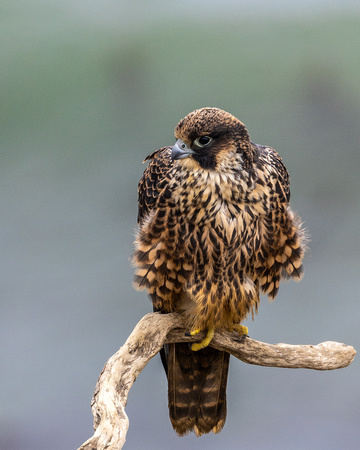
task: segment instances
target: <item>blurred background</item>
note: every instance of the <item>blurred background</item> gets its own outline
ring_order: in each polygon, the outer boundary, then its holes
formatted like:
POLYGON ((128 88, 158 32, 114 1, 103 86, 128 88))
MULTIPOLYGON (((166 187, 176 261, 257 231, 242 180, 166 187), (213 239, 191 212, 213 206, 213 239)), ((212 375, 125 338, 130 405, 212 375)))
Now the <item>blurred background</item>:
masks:
MULTIPOLYGON (((140 318, 152 309, 145 293, 133 291, 130 260, 137 213, 137 183, 144 169, 143 158, 156 149, 174 143, 173 128, 191 110, 205 106, 217 106, 234 114, 246 124, 255 143, 271 145, 280 152, 292 178, 292 208, 299 212, 312 237, 302 282, 284 284, 272 305, 264 297, 255 321, 247 321, 250 336, 262 341, 311 344, 333 339, 360 348, 359 260, 360 170, 360 3, 349 0, 257 1, 251 0, 115 1, 51 0, 1 1, 0 6, 1 67, 0 86, 1 143, 0 162, 1 251, 0 380, 0 448, 6 450, 75 449, 92 435, 91 397, 100 372, 107 359, 122 345, 140 318)), ((147 365, 130 392, 127 409, 130 422, 126 449, 356 449, 360 446, 359 355, 350 367, 330 372, 252 367, 232 358, 228 386, 228 420, 220 435, 176 437, 168 420, 166 379, 158 356, 147 365)))

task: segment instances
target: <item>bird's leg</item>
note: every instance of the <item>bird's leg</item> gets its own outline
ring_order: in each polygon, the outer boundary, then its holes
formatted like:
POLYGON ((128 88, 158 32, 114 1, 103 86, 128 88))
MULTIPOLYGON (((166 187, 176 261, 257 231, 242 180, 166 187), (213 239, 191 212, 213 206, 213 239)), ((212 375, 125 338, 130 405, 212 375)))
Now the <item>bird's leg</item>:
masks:
MULTIPOLYGON (((194 351, 198 351, 208 346, 211 341, 213 337, 215 332, 215 329, 216 328, 212 327, 207 330, 207 333, 205 337, 201 342, 192 344, 191 349, 194 351)), ((198 334, 202 330, 198 329, 195 329, 188 333, 186 333, 187 335, 194 336, 198 334)))
POLYGON ((237 331, 241 336, 246 335, 248 335, 248 327, 244 326, 240 324, 233 324, 229 329, 230 332, 235 331, 237 331))

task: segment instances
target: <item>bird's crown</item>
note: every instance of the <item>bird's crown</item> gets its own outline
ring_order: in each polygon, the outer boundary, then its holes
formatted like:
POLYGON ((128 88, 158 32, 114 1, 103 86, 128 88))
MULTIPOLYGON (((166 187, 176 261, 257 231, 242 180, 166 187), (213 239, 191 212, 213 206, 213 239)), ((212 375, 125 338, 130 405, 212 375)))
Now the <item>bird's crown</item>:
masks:
POLYGON ((206 107, 194 110, 179 122, 175 129, 175 136, 177 139, 181 139, 189 145, 191 145, 195 139, 205 135, 216 136, 237 132, 240 136, 242 140, 249 141, 250 139, 245 126, 242 122, 231 114, 218 108, 212 107, 206 107))

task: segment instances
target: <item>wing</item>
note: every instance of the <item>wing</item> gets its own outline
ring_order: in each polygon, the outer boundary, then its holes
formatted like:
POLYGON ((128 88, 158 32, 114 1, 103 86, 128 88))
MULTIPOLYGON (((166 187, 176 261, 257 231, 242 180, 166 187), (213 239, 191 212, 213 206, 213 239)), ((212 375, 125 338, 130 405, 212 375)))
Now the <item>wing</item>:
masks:
POLYGON ((277 152, 273 148, 265 146, 254 144, 258 147, 259 153, 259 157, 260 161, 264 162, 270 166, 271 170, 271 179, 272 189, 276 197, 277 202, 281 203, 288 204, 290 200, 290 184, 289 175, 287 170, 281 158, 277 152))
POLYGON ((276 151, 269 147, 268 151, 271 156, 271 164, 274 170, 275 177, 274 178, 275 183, 274 190, 277 196, 277 201, 280 203, 284 203, 288 204, 290 200, 290 182, 288 172, 286 168, 283 163, 281 158, 276 151))
POLYGON ((138 184, 138 223, 141 223, 147 215, 155 206, 159 194, 169 182, 169 173, 172 167, 171 152, 171 147, 164 147, 154 152, 145 158, 144 162, 149 161, 150 162, 138 184))
POLYGON ((259 219, 257 232, 258 236, 255 254, 255 267, 261 290, 271 298, 276 296, 281 278, 289 278, 300 279, 303 271, 302 261, 306 246, 306 239, 304 231, 301 227, 300 218, 289 208, 290 190, 289 175, 280 157, 275 150, 269 147, 258 146, 260 151, 259 156, 260 163, 258 168, 269 174, 267 185, 267 193, 270 200, 269 209, 266 214, 259 219))

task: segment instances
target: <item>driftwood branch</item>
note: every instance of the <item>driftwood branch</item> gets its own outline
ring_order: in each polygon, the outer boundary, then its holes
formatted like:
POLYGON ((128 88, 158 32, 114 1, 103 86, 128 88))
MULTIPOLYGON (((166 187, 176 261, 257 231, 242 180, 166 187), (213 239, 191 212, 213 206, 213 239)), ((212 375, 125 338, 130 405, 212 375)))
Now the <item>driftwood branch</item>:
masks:
MULTIPOLYGON (((94 435, 79 448, 79 450, 113 450, 121 449, 125 443, 129 422, 125 410, 129 391, 138 376, 152 357, 158 353, 165 343, 199 341, 205 336, 201 333, 195 337, 185 337, 186 325, 186 316, 178 314, 164 314, 152 313, 143 317, 137 325, 123 346, 107 361, 97 382, 91 405, 94 418, 94 435)), ((305 368, 319 370, 331 370, 346 367, 353 361, 356 352, 352 346, 330 341, 314 345, 269 344, 257 341, 247 337, 239 337, 238 333, 220 332, 215 333, 210 345, 215 348, 226 351, 242 361, 251 364, 271 367, 294 368, 305 368)))

